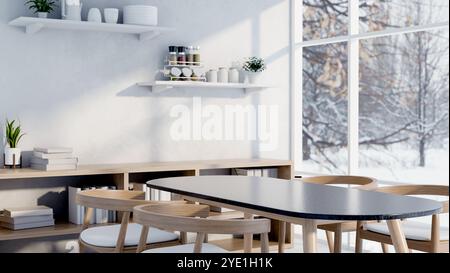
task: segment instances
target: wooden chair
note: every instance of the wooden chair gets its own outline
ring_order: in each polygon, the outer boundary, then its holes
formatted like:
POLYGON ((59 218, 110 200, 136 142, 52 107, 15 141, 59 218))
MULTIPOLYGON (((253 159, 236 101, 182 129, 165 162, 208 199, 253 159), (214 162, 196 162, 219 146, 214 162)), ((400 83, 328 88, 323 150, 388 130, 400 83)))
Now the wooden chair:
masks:
MULTIPOLYGON (((324 185, 344 185, 357 186, 353 188, 364 190, 372 190, 377 187, 377 183, 375 179, 367 177, 355 176, 316 176, 314 177, 309 177, 301 178, 300 181, 307 183, 319 184, 324 185)), ((342 247, 342 233, 356 231, 357 222, 353 221, 346 221, 346 222, 327 224, 318 225, 318 229, 324 230, 326 233, 327 240, 330 253, 341 253, 342 247), (334 232, 334 238, 332 237, 334 232)), ((284 239, 284 233, 280 233, 279 235, 281 239, 284 239)))
MULTIPOLYGON (((79 238, 80 252, 88 250, 101 253, 122 252, 135 252, 138 245, 142 226, 135 223, 129 223, 131 213, 134 207, 143 204, 161 204, 186 203, 183 201, 170 201, 164 202, 144 200, 144 192, 138 191, 108 190, 90 190, 77 193, 76 203, 86 208, 84 222, 79 238), (89 227, 90 220, 93 217, 94 209, 102 209, 116 211, 122 215, 121 224, 104 225, 93 227, 89 227)), ((172 232, 153 229, 150 231, 153 235, 151 239, 147 241, 146 247, 158 247, 179 244, 179 236, 172 232)))
POLYGON ((153 249, 143 251, 143 253, 226 253, 226 250, 208 243, 204 243, 205 236, 208 234, 261 234, 261 253, 268 253, 269 249, 269 243, 268 234, 270 231, 270 220, 266 219, 232 220, 223 220, 203 219, 209 215, 209 206, 190 204, 175 204, 167 206, 157 205, 144 205, 135 207, 133 212, 134 220, 144 226, 141 235, 138 252, 144 250, 145 243, 148 238, 153 236, 151 230, 148 234, 147 230, 151 227, 170 230, 176 230, 182 232, 192 232, 197 233, 195 244, 187 244, 170 247, 153 249))
MULTIPOLYGON (((409 250, 415 250, 434 253, 441 252, 449 252, 449 229, 440 226, 440 215, 449 212, 449 200, 442 202, 442 213, 433 215, 431 225, 425 223, 417 222, 413 220, 406 220, 401 222, 402 228, 405 235, 409 250)), ((362 252, 362 240, 368 240, 382 243, 382 251, 388 253, 388 245, 393 245, 386 222, 371 223, 358 222, 357 226, 356 245, 356 253, 362 252)), ((391 194, 404 195, 420 195, 449 196, 449 186, 429 185, 403 185, 399 186, 395 186, 379 188, 377 191, 391 194)))

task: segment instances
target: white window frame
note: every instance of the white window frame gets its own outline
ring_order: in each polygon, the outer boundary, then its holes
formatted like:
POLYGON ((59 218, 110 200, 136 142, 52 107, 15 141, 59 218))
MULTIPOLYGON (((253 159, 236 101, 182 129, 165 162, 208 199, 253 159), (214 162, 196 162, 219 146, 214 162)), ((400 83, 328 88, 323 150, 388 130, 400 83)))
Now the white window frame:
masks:
POLYGON ((437 30, 445 28, 449 28, 449 21, 419 26, 404 27, 373 32, 360 33, 359 26, 359 0, 348 0, 349 4, 349 16, 348 35, 315 40, 303 41, 303 0, 290 0, 291 12, 291 39, 290 50, 291 58, 290 72, 291 78, 291 103, 292 111, 291 126, 292 130, 291 139, 291 158, 294 162, 295 169, 296 173, 307 173, 308 170, 303 169, 302 150, 302 137, 303 87, 302 80, 303 62, 303 48, 313 46, 323 45, 342 42, 346 42, 348 50, 348 161, 347 174, 352 175, 358 174, 359 166, 359 44, 360 40, 410 33, 425 31, 437 30))

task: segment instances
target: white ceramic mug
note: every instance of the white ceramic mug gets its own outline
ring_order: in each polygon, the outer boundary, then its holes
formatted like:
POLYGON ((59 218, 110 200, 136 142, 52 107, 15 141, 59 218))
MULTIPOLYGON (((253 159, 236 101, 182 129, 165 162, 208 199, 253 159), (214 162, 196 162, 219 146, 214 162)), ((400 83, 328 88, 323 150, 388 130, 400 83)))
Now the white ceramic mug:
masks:
POLYGON ((106 23, 117 24, 119 17, 119 9, 113 8, 105 8, 104 11, 104 15, 105 21, 106 23))
POLYGON ((211 70, 207 72, 207 81, 209 82, 216 83, 218 80, 218 74, 217 70, 211 70))
POLYGON ((88 13, 88 21, 93 22, 101 23, 102 21, 102 16, 100 10, 97 8, 91 8, 88 13))

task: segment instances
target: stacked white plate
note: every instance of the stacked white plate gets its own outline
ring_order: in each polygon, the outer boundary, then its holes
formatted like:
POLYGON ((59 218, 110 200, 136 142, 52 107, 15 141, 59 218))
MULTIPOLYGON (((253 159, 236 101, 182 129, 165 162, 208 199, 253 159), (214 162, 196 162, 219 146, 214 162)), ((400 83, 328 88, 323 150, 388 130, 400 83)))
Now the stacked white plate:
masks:
POLYGON ((158 11, 157 7, 144 5, 130 5, 123 8, 123 23, 126 24, 140 25, 155 26, 158 24, 158 11))

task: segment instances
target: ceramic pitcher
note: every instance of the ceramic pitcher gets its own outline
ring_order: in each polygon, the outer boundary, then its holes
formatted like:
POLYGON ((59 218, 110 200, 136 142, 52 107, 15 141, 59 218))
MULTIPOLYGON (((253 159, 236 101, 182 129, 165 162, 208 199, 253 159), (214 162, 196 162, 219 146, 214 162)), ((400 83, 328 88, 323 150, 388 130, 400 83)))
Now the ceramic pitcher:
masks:
POLYGON ((82 5, 81 0, 61 0, 61 7, 62 19, 67 20, 81 21, 81 17, 82 5))

